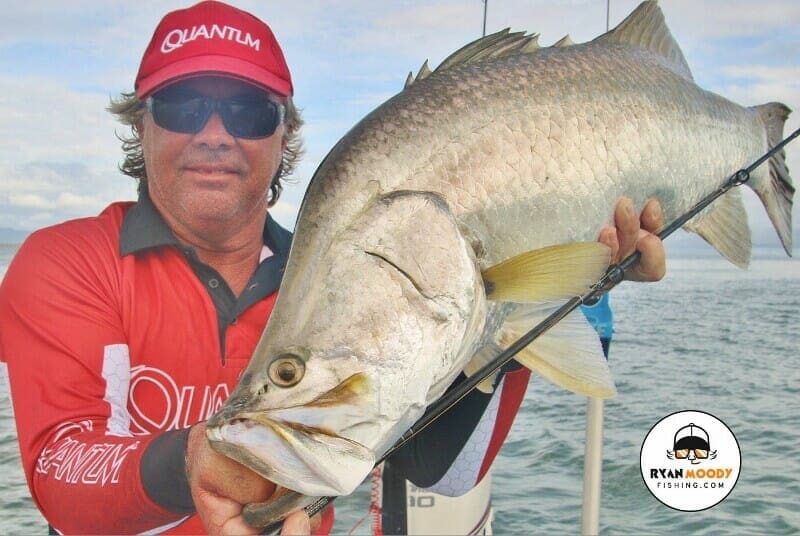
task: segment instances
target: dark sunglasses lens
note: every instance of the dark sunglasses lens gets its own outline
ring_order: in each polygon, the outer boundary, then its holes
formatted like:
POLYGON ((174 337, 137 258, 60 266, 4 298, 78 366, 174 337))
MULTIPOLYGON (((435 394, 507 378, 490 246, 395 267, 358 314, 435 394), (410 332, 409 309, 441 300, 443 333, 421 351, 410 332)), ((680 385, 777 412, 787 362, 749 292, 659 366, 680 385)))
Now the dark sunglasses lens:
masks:
POLYGON ((257 139, 271 136, 275 131, 280 121, 278 105, 269 99, 250 99, 225 101, 223 108, 223 121, 228 132, 234 136, 247 139, 257 139))
POLYGON ((182 133, 198 133, 206 123, 210 115, 209 107, 203 98, 196 97, 182 100, 153 99, 152 114, 157 125, 170 131, 182 133))

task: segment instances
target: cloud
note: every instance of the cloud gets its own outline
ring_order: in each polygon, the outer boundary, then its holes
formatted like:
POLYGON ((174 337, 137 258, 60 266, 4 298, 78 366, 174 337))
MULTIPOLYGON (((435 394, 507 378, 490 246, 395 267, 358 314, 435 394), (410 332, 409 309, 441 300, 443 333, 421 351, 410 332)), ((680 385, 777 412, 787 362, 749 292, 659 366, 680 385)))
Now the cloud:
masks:
POLYGON ((117 127, 112 116, 104 110, 109 103, 109 96, 101 93, 88 93, 76 91, 53 79, 37 77, 17 77, 0 76, 0 137, 4 142, 0 147, 0 161, 39 161, 48 159, 57 160, 107 158, 119 144, 113 135, 117 127))
POLYGON ((72 218, 95 215, 112 201, 136 199, 134 180, 112 171, 107 173, 94 170, 85 164, 73 162, 29 162, 15 166, 0 164, 0 226, 27 230, 72 218))
MULTIPOLYGON (((138 63, 155 26, 165 11, 190 6, 195 0, 142 0, 135 3, 113 0, 99 4, 94 0, 32 0, 18 4, 0 19, 0 163, 0 226, 29 228, 71 217, 94 214, 111 200, 135 198, 135 183, 116 170, 122 156, 114 131, 124 131, 105 110, 110 95, 131 89, 138 63)), ((415 72, 427 57, 433 68, 446 56, 480 35, 484 4, 479 0, 409 0, 402 2, 304 0, 287 4, 254 0, 238 0, 234 3, 268 21, 279 39, 293 72, 299 106, 305 109, 307 154, 297 173, 299 184, 287 185, 276 212, 294 223, 290 212, 299 206, 307 181, 330 147, 372 108, 401 89, 407 71, 415 72)), ((747 106, 777 99, 799 108, 800 3, 793 0, 662 0, 660 4, 672 33, 684 51, 699 84, 747 106)), ((578 42, 591 39, 605 31, 605 3, 594 0, 512 0, 489 3, 487 32, 508 28, 542 33, 540 42, 546 46, 568 33, 578 42)), ((615 25, 638 5, 638 0, 611 1, 611 25, 615 25)), ((788 150, 790 168, 800 170, 800 141, 788 150)), ((799 118, 791 117, 789 126, 797 125, 799 118)))
POLYGON ((30 193, 12 193, 7 196, 9 206, 22 208, 47 209, 54 207, 53 203, 49 201, 42 195, 30 193))

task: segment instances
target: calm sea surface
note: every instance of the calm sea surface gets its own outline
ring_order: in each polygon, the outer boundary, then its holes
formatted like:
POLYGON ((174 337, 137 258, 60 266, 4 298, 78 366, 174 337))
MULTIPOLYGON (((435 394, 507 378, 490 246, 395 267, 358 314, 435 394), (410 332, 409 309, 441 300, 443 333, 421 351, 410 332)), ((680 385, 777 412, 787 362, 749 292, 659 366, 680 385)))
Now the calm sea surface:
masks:
MULTIPOLYGON (((641 285, 625 283, 611 293, 616 329, 611 348, 611 363, 620 395, 606 403, 606 417, 601 532, 607 534, 787 534, 800 532, 800 294, 800 261, 788 260, 779 249, 757 250, 749 272, 738 270, 711 252, 684 258, 670 254, 668 278, 657 284, 641 285), (742 453, 742 470, 737 485, 725 501, 708 510, 694 513, 677 512, 661 504, 647 492, 638 469, 639 450, 647 431, 662 417, 683 409, 703 410, 723 419, 737 437, 742 453)), ((530 384, 523 408, 494 468, 495 533, 500 534, 580 533, 585 399, 535 378, 530 384)), ((0 395, 0 534, 46 533, 46 525, 29 498, 19 460, 12 415, 6 398, 0 395)), ((367 512, 368 488, 363 484, 354 495, 337 500, 337 533, 346 533, 367 512)), ((0 276, 5 270, 17 247, 0 246, 0 276)), ((369 528, 366 520, 354 533, 367 535, 369 528)), ((0 392, 6 392, 5 379, 0 380, 0 392)))

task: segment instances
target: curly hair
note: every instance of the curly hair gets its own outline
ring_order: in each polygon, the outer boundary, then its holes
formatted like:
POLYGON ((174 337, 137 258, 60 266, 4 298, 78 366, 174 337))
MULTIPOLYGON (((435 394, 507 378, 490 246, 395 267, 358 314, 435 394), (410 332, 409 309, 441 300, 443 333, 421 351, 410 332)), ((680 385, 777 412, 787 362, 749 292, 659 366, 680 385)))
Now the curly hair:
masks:
MULTIPOLYGON (((122 143, 122 149, 125 156, 124 161, 118 166, 121 172, 138 180, 138 190, 140 194, 147 191, 147 174, 141 141, 138 129, 146 110, 145 103, 139 100, 134 92, 129 93, 123 92, 118 99, 112 98, 107 110, 117 117, 118 121, 124 125, 130 127, 130 135, 124 136, 116 135, 122 143)), ((282 180, 292 174, 296 167, 303 152, 302 139, 299 132, 303 122, 300 112, 294 105, 291 97, 287 97, 285 105, 286 109, 285 118, 285 133, 286 147, 282 155, 281 162, 270 186, 270 195, 268 206, 273 206, 277 201, 283 188, 282 180)))

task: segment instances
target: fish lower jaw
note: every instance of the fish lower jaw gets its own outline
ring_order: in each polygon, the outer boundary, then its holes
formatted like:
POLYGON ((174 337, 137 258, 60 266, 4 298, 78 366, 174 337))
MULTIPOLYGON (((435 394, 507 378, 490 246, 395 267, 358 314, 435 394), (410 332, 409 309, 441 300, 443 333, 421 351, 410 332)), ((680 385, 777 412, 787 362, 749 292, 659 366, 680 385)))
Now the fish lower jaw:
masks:
POLYGON ((248 445, 253 443, 252 436, 254 434, 260 435, 259 433, 264 427, 257 422, 249 419, 237 418, 206 429, 206 437, 212 447, 217 451, 241 463, 243 458, 248 459, 250 454, 248 445))

